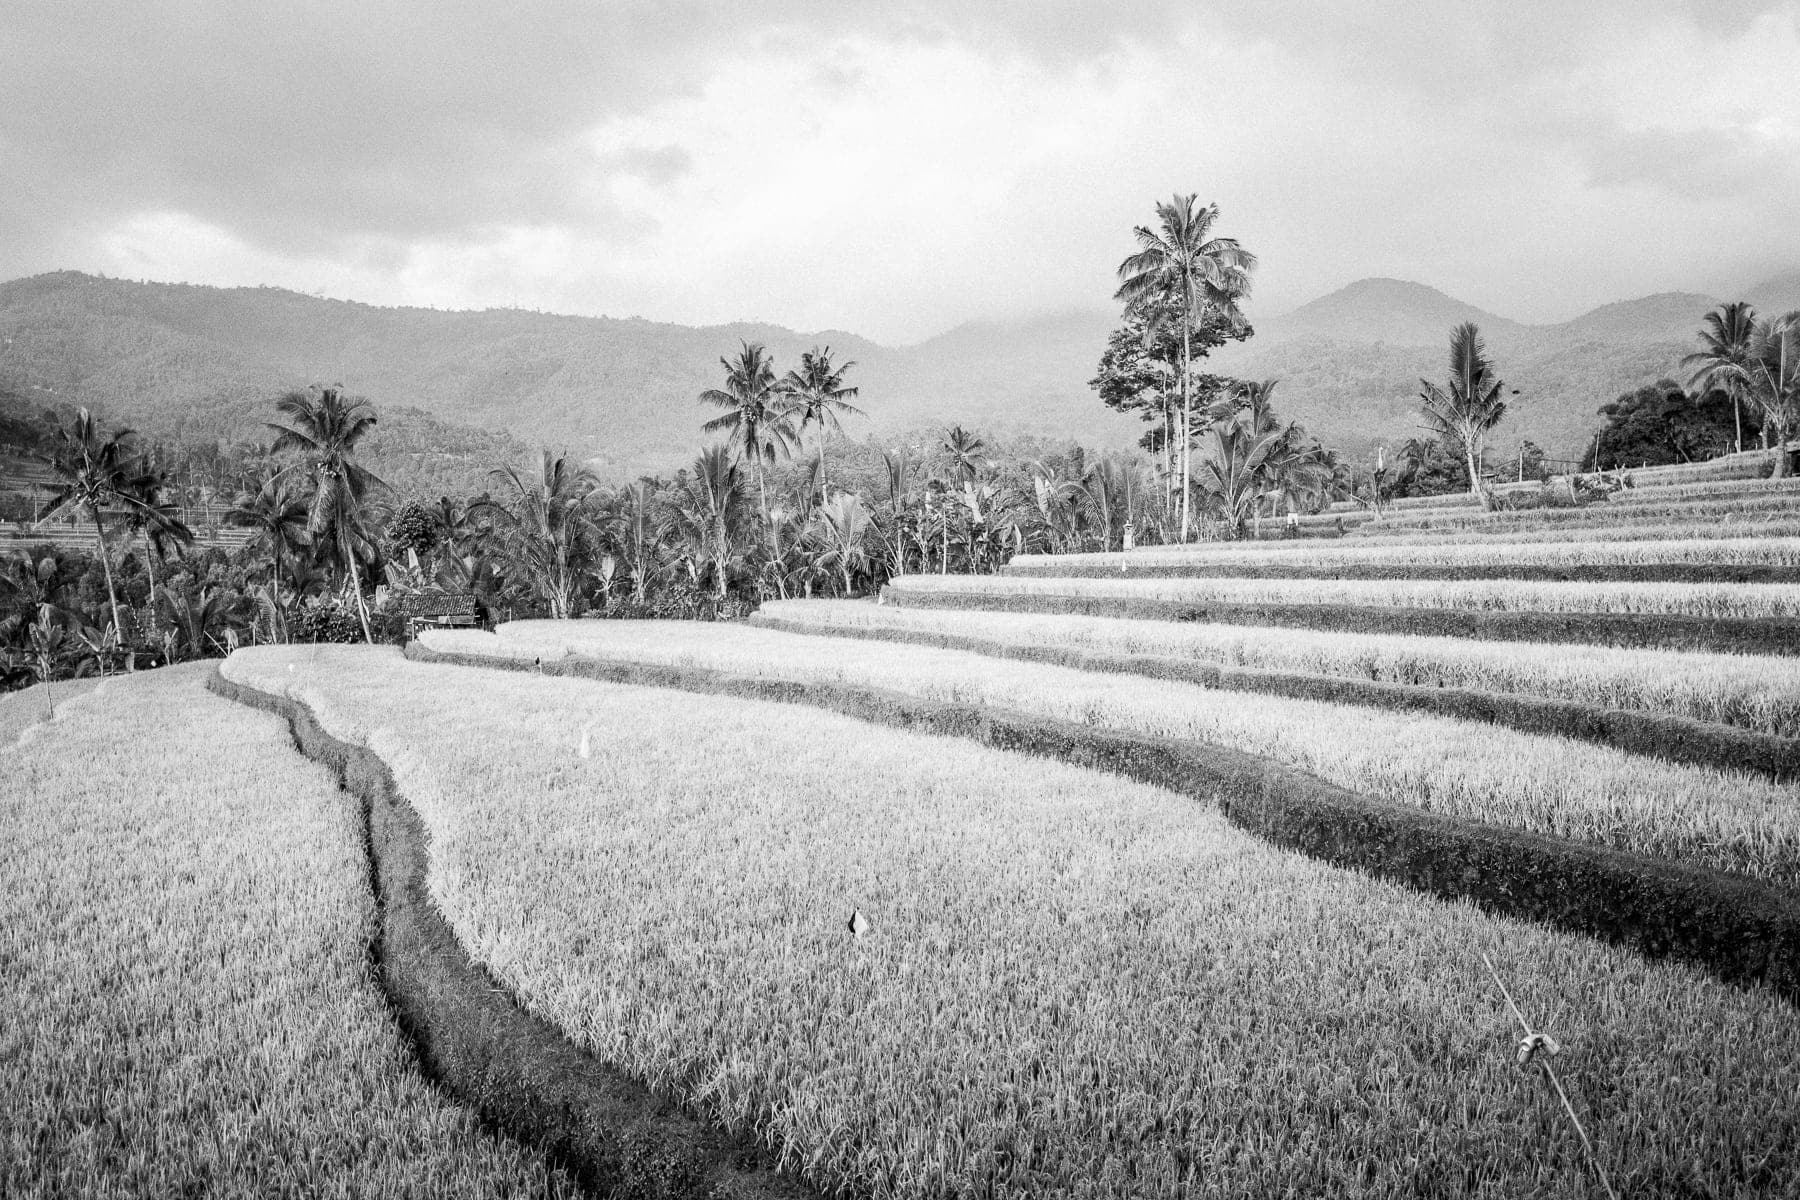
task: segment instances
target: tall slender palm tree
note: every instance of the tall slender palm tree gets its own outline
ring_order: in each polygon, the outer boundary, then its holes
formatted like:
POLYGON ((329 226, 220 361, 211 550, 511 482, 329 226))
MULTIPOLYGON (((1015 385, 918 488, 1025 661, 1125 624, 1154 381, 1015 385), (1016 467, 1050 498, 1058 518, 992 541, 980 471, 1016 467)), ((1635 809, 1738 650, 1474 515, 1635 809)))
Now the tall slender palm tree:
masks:
POLYGON ((1767 427, 1773 430, 1776 454, 1773 476, 1779 478, 1788 475, 1787 441, 1800 414, 1800 309, 1776 319, 1757 322, 1748 346, 1747 375, 1750 393, 1764 410, 1767 427))
POLYGON ((167 476, 164 472, 151 469, 146 462, 141 464, 128 486, 141 505, 127 513, 127 526, 132 536, 144 542, 146 572, 149 578, 148 607, 153 614, 159 612, 156 567, 158 562, 166 562, 171 553, 192 545, 195 534, 182 518, 180 509, 168 496, 167 476))
POLYGON ((986 447, 984 440, 956 424, 945 431, 940 442, 940 449, 958 484, 974 482, 983 460, 981 456, 986 447))
POLYGON ((755 462, 764 527, 771 527, 764 466, 773 464, 780 453, 791 453, 796 441, 791 422, 791 412, 777 384, 773 363, 762 344, 743 342, 737 359, 719 359, 726 372, 725 388, 703 390, 698 401, 729 410, 722 416, 702 424, 703 433, 728 432, 727 445, 734 449, 739 460, 748 458, 755 462))
POLYGON ((841 579, 843 597, 851 596, 854 574, 867 570, 872 562, 867 543, 872 524, 870 515, 861 498, 853 493, 840 493, 819 506, 808 525, 807 539, 817 553, 814 564, 820 571, 835 571, 841 579))
POLYGON ((1133 229, 1140 251, 1126 258, 1117 269, 1121 283, 1115 298, 1133 307, 1148 306, 1148 311, 1157 311, 1159 301, 1176 300, 1182 323, 1181 390, 1183 439, 1180 451, 1183 492, 1181 508, 1181 538, 1185 543, 1190 534, 1192 420, 1191 337, 1193 328, 1209 308, 1229 320, 1234 328, 1241 329, 1244 321, 1237 302, 1249 293, 1250 275, 1258 260, 1234 239, 1208 236, 1219 215, 1216 205, 1199 206, 1195 195, 1176 195, 1169 204, 1157 203, 1158 230, 1142 225, 1133 229))
MULTIPOLYGON (((270 560, 271 601, 277 611, 281 606, 280 579, 283 562, 311 542, 308 527, 310 508, 308 499, 295 488, 287 477, 277 473, 264 480, 256 492, 242 494, 225 517, 226 524, 253 531, 246 549, 267 554, 270 560)), ((271 618, 272 637, 277 635, 271 618)))
POLYGON ((103 567, 115 639, 123 640, 122 620, 110 554, 106 542, 105 511, 112 508, 129 517, 146 513, 152 508, 143 500, 138 482, 141 472, 131 454, 132 430, 122 428, 105 437, 89 411, 84 406, 69 425, 58 429, 52 451, 43 458, 56 474, 57 488, 37 522, 38 526, 59 516, 73 514, 85 517, 93 525, 97 554, 103 567))
POLYGON ((364 522, 365 504, 372 489, 388 486, 354 460, 358 444, 376 427, 377 415, 367 402, 349 398, 340 387, 312 388, 305 392, 294 392, 281 397, 276 406, 289 423, 268 423, 278 435, 271 448, 274 453, 296 452, 315 487, 309 508, 308 534, 316 540, 324 537, 346 569, 367 643, 373 642, 358 564, 359 553, 373 553, 374 541, 364 522))
POLYGON ((803 443, 808 426, 816 422, 819 427, 819 491, 822 496, 828 483, 825 464, 827 432, 841 432, 841 414, 866 415, 847 401, 859 395, 859 387, 844 385, 844 375, 855 363, 834 364, 828 346, 821 350, 817 347, 801 355, 800 366, 789 372, 780 385, 782 390, 793 402, 793 412, 800 417, 798 436, 803 443))
POLYGON ((662 534, 681 547, 686 557, 695 564, 696 582, 704 567, 712 569, 716 600, 726 599, 731 567, 736 555, 734 541, 740 522, 743 494, 739 467, 723 447, 711 445, 696 460, 690 472, 680 472, 664 518, 662 534))
POLYGON ((1480 480, 1480 456, 1484 438, 1505 414, 1504 384, 1495 374, 1475 325, 1463 322, 1451 334, 1449 376, 1443 387, 1421 379, 1423 410, 1429 429, 1440 436, 1457 441, 1463 447, 1470 476, 1471 493, 1488 501, 1480 480))
POLYGON ((1248 521, 1259 513, 1267 482, 1267 463, 1285 439, 1280 431, 1255 432, 1243 423, 1233 422, 1212 427, 1209 452, 1200 465, 1197 481, 1207 506, 1222 522, 1228 537, 1243 537, 1248 521))
POLYGON ((599 484, 590 469, 573 469, 565 456, 542 450, 538 471, 529 480, 509 465, 490 472, 496 480, 510 486, 512 494, 507 503, 487 500, 471 507, 496 515, 504 573, 522 578, 549 607, 552 619, 566 619, 573 615, 579 581, 597 529, 585 502, 599 484))
POLYGON ((1687 355, 1681 360, 1681 365, 1696 367, 1688 385, 1703 394, 1714 389, 1721 389, 1731 396, 1734 410, 1735 451, 1741 453, 1743 449, 1741 402, 1748 386, 1750 349, 1757 325, 1755 310, 1750 304, 1740 301, 1721 305, 1706 315, 1700 335, 1703 349, 1687 355))

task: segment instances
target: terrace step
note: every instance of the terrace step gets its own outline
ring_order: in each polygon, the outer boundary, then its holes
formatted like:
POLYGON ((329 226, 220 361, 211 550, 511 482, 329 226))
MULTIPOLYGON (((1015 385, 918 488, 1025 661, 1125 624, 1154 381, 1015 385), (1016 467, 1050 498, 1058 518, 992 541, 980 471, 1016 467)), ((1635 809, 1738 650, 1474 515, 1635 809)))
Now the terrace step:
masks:
POLYGON ((1800 565, 1705 563, 1701 562, 1541 564, 1513 562, 1425 563, 1338 562, 1316 565, 1277 562, 1209 562, 1200 557, 1178 558, 1172 554, 1140 555, 1134 557, 1067 555, 1016 559, 1002 570, 1004 575, 1033 578, 1244 578, 1269 579, 1478 581, 1571 582, 1800 583, 1800 565))
POLYGON ((1248 668, 1163 655, 1109 653, 1077 647, 1006 641, 995 638, 889 627, 826 625, 758 613, 748 619, 751 625, 795 634, 861 639, 969 651, 997 658, 1065 666, 1074 669, 1193 683, 1208 688, 1430 713, 1465 720, 1483 721, 1528 733, 1574 738, 1676 763, 1763 774, 1779 780, 1800 778, 1800 741, 1675 715, 1607 708, 1572 700, 1452 687, 1407 684, 1301 672, 1248 668))
POLYGON ((909 590, 888 585, 882 591, 882 603, 903 607, 1049 613, 1254 626, 1275 626, 1335 631, 1692 650, 1716 653, 1800 655, 1800 617, 1717 618, 1676 614, 1532 612, 1503 612, 1338 604, 1273 604, 1151 599, 1133 597, 909 590))

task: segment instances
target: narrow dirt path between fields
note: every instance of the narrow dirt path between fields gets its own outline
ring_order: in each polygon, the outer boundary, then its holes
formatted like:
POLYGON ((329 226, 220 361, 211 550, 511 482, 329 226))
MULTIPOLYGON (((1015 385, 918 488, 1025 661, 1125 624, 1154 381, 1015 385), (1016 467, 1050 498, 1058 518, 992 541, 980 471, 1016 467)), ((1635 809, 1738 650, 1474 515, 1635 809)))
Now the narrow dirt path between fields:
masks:
POLYGON ((215 671, 207 686, 221 696, 286 718, 301 752, 332 769, 364 809, 377 906, 376 955, 378 975, 426 1074, 503 1130, 558 1157, 594 1193, 611 1197, 804 1198, 819 1194, 776 1172, 759 1146, 711 1127, 570 1043, 554 1026, 526 1012, 463 948, 427 891, 428 835, 417 813, 399 793, 385 764, 372 752, 330 736, 303 703, 231 682, 215 671))

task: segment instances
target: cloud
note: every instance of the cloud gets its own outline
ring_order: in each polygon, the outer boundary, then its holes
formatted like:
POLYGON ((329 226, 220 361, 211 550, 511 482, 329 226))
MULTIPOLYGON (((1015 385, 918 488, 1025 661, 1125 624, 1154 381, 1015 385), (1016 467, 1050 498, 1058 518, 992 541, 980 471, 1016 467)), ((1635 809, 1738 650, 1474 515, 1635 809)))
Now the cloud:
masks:
POLYGON ((969 318, 1105 302, 1128 229, 1171 191, 1198 189, 1265 261, 1257 302, 1272 311, 1366 274, 1407 275, 1528 320, 1562 315, 1586 302, 1677 286, 1756 245, 1760 255, 1800 260, 1800 236, 1782 216, 1799 200, 1796 6, 1669 0, 1418 5, 1411 0, 1197 5, 1159 0, 969 3, 787 0, 756 4, 440 0, 411 7, 350 2, 248 7, 215 0, 67 5, 29 0, 0 29, 0 167, 11 186, 0 190, 0 276, 64 266, 210 282, 272 282, 387 303, 526 305, 700 322, 748 317, 912 339, 969 318))

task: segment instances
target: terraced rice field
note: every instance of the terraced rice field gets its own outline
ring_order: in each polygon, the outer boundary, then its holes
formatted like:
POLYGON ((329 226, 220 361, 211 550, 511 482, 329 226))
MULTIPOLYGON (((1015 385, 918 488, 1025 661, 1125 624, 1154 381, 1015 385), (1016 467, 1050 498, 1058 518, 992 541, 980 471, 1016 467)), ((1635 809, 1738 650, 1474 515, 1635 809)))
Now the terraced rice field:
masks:
POLYGON ((1800 584, 1734 584, 1562 582, 1499 580, 1459 581, 1210 578, 1196 579, 1136 578, 1126 572, 1122 578, 909 575, 893 579, 884 593, 898 604, 942 595, 980 599, 1066 596, 1099 601, 1144 600, 1194 604, 1347 606, 1508 613, 1627 614, 1740 619, 1789 618, 1800 616, 1800 584))
POLYGON ((1512 1064, 1517 1033, 1481 962, 1492 955, 1526 1010, 1564 1045, 1558 1062, 1606 1169, 1624 1194, 1773 1194, 1800 1169, 1800 1018, 1782 1002, 1575 938, 1435 901, 1269 848, 1190 800, 1080 770, 785 706, 555 678, 413 664, 381 651, 259 649, 234 655, 225 671, 245 684, 297 693, 337 735, 374 746, 432 831, 431 890, 465 942, 508 988, 582 1044, 677 1092, 724 1124, 750 1126, 819 1185, 871 1195, 1599 1195, 1577 1141, 1539 1079, 1512 1064), (843 927, 853 905, 872 921, 862 937, 843 927))
MULTIPOLYGON (((1788 754, 1800 741, 1800 583, 1742 574, 1682 583, 1646 571, 1800 571, 1800 484, 1737 480, 1763 458, 1635 474, 1643 487, 1586 509, 1486 515, 1458 496, 1405 504, 1342 539, 1021 558, 998 577, 901 577, 875 602, 772 602, 749 624, 541 620, 425 636, 425 646, 510 670, 411 662, 392 649, 260 646, 222 666, 237 684, 291 699, 357 754, 359 787, 391 779, 428 840, 424 887, 405 885, 480 996, 706 1121, 777 1156, 791 1186, 854 1197, 1599 1197, 1598 1164, 1622 1196, 1795 1196, 1800 1175, 1800 816, 1788 754), (1562 1043, 1555 1063, 1594 1147, 1592 1160, 1540 1073, 1515 1064, 1520 1028, 1486 971, 1492 959, 1531 1023, 1562 1043), (1231 767, 1176 778, 1137 767, 1171 748, 1231 767), (631 686, 557 674, 569 658, 686 688, 631 686), (1578 581, 1465 578, 1497 567, 1583 573, 1578 581), (858 700, 880 725, 818 707, 831 688, 858 700), (1465 638, 1366 631, 1457 627, 1465 638), (1588 644, 1735 648, 1734 654, 1588 644)), ((529 1142, 556 1127, 525 1119, 520 1143, 489 1131, 423 1075, 371 971, 372 933, 395 925, 371 894, 369 853, 385 836, 273 718, 212 696, 198 666, 0 698, 0 981, 0 1195, 577 1195, 577 1182, 529 1142)), ((652 1121, 595 1134, 634 1162, 679 1161, 652 1121)), ((515 1064, 559 1113, 552 1068, 515 1064)), ((471 1017, 466 1061, 498 1062, 471 1017)))
POLYGON ((1791 494, 1777 493, 1674 501, 1645 496, 1617 506, 1612 500, 1576 507, 1487 512, 1475 507, 1422 509, 1404 512, 1391 512, 1358 528, 1359 537, 1392 531, 1417 530, 1521 531, 1576 526, 1600 526, 1626 528, 1633 524, 1704 523, 1747 523, 1775 519, 1793 520, 1800 512, 1800 505, 1791 494))
POLYGON ((1005 574, 1056 577, 1103 571, 1108 574, 1153 575, 1198 568, 1249 573, 1272 570, 1328 572, 1364 568, 1402 574, 1422 568, 1478 569, 1497 567, 1591 568, 1620 569, 1650 566, 1800 568, 1800 537, 1755 537, 1640 541, 1588 540, 1565 542, 1500 542, 1473 544, 1404 545, 1295 541, 1252 545, 1217 543, 1199 547, 1168 546, 1128 552, 1014 556, 1005 574))
POLYGON ((1686 717, 1786 738, 1800 738, 1800 661, 1790 657, 1688 653, 1670 650, 1481 642, 1454 638, 1349 633, 1063 615, 908 608, 857 601, 773 601, 762 606, 757 618, 821 635, 879 630, 985 638, 1011 645, 1065 647, 1117 654, 1158 656, 1260 670, 1295 672, 1409 685, 1553 698, 1609 708, 1686 717))
POLYGON ((7 1197, 336 1196, 372 1197, 577 1195, 570 1182, 538 1155, 482 1131, 471 1114, 446 1102, 410 1065, 408 1050, 370 976, 367 945, 372 903, 358 822, 324 770, 297 755, 281 722, 206 694, 208 664, 111 679, 0 749, 0 840, 6 866, 0 897, 0 974, 6 1009, 0 1024, 0 1194, 7 1197))
POLYGON ((691 622, 515 622, 494 635, 445 631, 426 634, 426 646, 452 652, 546 659, 571 653, 607 661, 691 666, 781 680, 856 684, 939 701, 982 705, 1109 729, 1223 745, 1300 768, 1341 786, 1434 812, 1728 870, 1800 887, 1800 810, 1787 786, 1738 774, 1670 764, 1568 739, 1524 734, 1485 724, 1356 706, 1204 689, 1179 683, 987 658, 970 652, 691 622))

